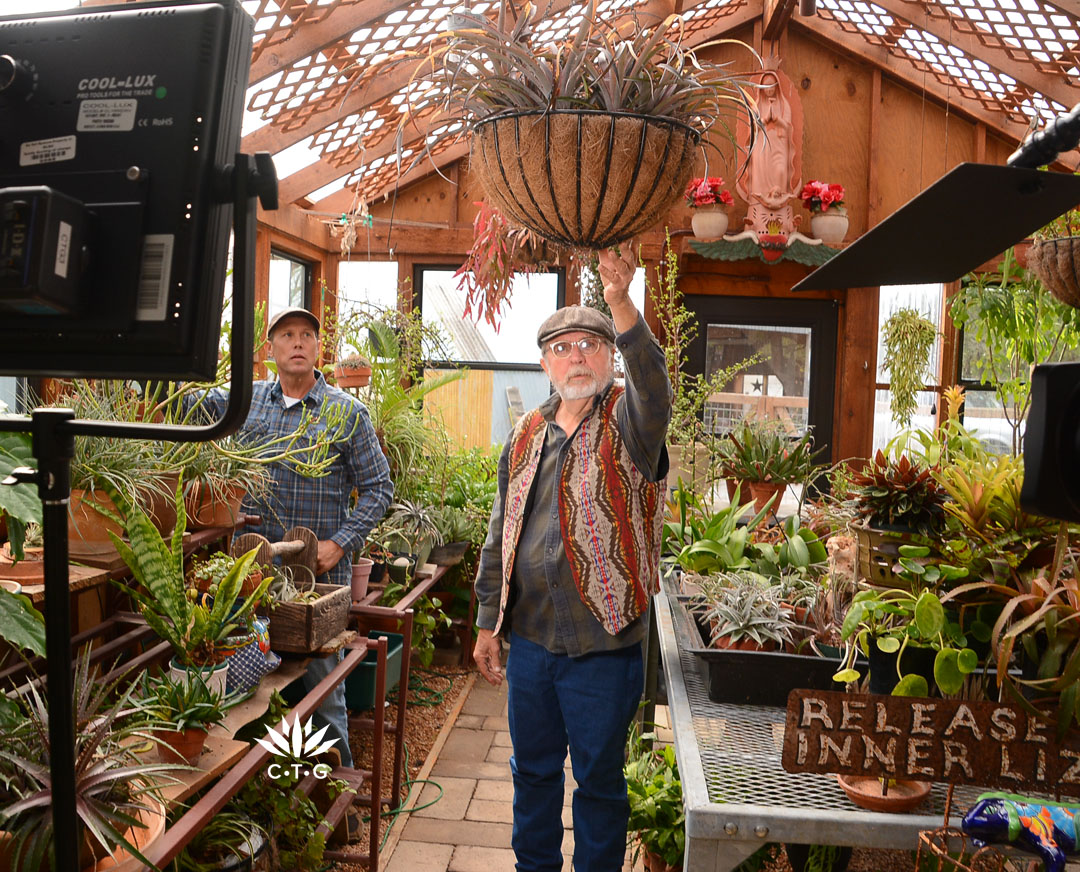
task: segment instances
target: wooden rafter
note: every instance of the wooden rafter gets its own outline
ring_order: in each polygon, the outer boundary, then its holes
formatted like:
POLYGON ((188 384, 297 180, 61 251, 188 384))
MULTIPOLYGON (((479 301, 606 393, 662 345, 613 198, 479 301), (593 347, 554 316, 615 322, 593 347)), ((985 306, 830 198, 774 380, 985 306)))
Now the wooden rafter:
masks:
POLYGON ((1012 121, 1002 113, 987 110, 982 104, 949 90, 932 76, 920 74, 911 63, 895 56, 883 47, 869 44, 860 36, 846 32, 820 17, 792 19, 791 26, 805 29, 820 39, 836 45, 856 57, 876 67, 916 91, 924 91, 928 95, 996 131, 1005 139, 1014 142, 1019 142, 1027 132, 1027 126, 1012 121))
POLYGON ((1068 107, 1080 97, 1080 87, 1072 86, 1058 77, 1047 74, 1030 65, 1010 58, 1003 50, 989 50, 974 34, 950 27, 942 19, 929 16, 920 4, 890 0, 874 0, 875 5, 879 6, 898 19, 906 21, 916 28, 934 36, 943 43, 956 47, 972 58, 979 58, 1020 83, 1068 107))
MULTIPOLYGON (((422 179, 429 175, 437 168, 441 170, 466 156, 469 148, 467 141, 452 145, 440 154, 433 162, 425 160, 403 175, 396 182, 374 192, 366 198, 368 202, 373 202, 393 193, 394 189, 399 189, 422 179)), ((353 190, 346 188, 316 202, 311 208, 315 210, 335 213, 347 211, 353 207, 354 194, 353 190)))
POLYGON ((285 40, 262 51, 252 65, 249 81, 252 85, 281 71, 325 47, 346 39, 354 32, 382 19, 393 12, 411 6, 414 0, 365 0, 365 2, 337 8, 320 21, 307 26, 295 28, 285 40))
POLYGON ((796 4, 795 0, 765 0, 763 20, 763 35, 765 39, 771 40, 778 39, 786 29, 794 11, 796 4))

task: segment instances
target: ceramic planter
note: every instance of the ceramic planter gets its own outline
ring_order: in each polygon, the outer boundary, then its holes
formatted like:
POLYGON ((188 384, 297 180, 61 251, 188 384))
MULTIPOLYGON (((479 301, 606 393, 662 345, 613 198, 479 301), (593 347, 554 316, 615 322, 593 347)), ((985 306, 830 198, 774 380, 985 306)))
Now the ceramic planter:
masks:
MULTIPOLYGON (((151 809, 136 811, 135 816, 146 826, 129 828, 124 837, 145 855, 147 848, 164 833, 166 824, 165 808, 150 796, 144 796, 143 800, 151 809)), ((121 846, 116 849, 112 856, 104 858, 83 869, 83 872, 138 872, 146 867, 141 861, 133 857, 121 846)))
POLYGON ((215 498, 210 488, 206 487, 200 482, 194 482, 184 495, 184 505, 187 516, 187 529, 193 530, 217 527, 234 527, 240 515, 240 505, 247 491, 237 486, 226 487, 221 499, 215 498))
POLYGON ((334 377, 338 386, 342 388, 355 388, 364 387, 370 384, 372 372, 371 367, 348 368, 342 367, 337 367, 334 371, 334 377))
POLYGON ((874 811, 898 813, 911 811, 924 801, 929 794, 931 786, 929 782, 917 781, 891 780, 886 793, 882 794, 882 780, 874 776, 862 776, 837 774, 837 781, 848 796, 856 805, 874 811))
POLYGON ((441 566, 453 566, 461 563, 471 543, 466 541, 456 542, 435 546, 431 550, 428 556, 428 562, 441 566))
MULTIPOLYGON (((219 664, 202 667, 190 667, 194 670, 198 671, 209 688, 218 690, 223 696, 226 692, 227 676, 229 665, 227 660, 219 664)), ((177 681, 184 681, 188 670, 174 658, 169 661, 169 669, 170 677, 177 681)))
POLYGON ((841 243, 846 235, 849 225, 849 221, 846 211, 843 207, 832 207, 823 212, 813 214, 811 218, 811 231, 814 237, 819 239, 827 245, 837 245, 841 243))
POLYGON ((374 563, 372 559, 363 557, 358 557, 352 565, 351 588, 352 599, 354 602, 363 599, 367 593, 369 581, 374 563))
POLYGON ((718 205, 704 206, 694 209, 691 219, 691 225, 695 237, 699 239, 716 239, 724 236, 728 228, 729 218, 726 207, 718 205))
POLYGON ((769 510, 773 515, 778 515, 779 505, 787 486, 786 483, 755 481, 750 481, 749 490, 754 502, 755 513, 762 512, 772 499, 772 504, 769 510))

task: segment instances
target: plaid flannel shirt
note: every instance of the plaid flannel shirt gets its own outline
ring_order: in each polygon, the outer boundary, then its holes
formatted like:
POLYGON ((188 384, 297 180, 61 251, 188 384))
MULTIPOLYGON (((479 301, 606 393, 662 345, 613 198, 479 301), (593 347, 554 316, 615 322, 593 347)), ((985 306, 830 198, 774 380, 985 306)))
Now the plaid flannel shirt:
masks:
MULTIPOLYGON (((309 527, 320 540, 332 540, 346 552, 345 557, 319 581, 340 584, 348 584, 351 576, 351 552, 362 547, 371 529, 382 519, 394 493, 388 463, 380 448, 366 408, 358 399, 326 383, 321 373, 316 372, 316 384, 300 402, 287 409, 279 381, 254 382, 252 402, 247 417, 238 434, 242 439, 261 441, 291 434, 297 427, 305 406, 309 414, 317 413, 324 401, 344 404, 351 409, 345 432, 352 432, 352 437, 332 445, 329 450, 336 456, 327 476, 318 478, 304 477, 284 463, 271 464, 272 482, 265 502, 246 497, 243 506, 244 511, 260 515, 261 523, 248 529, 264 536, 271 542, 280 541, 287 530, 295 526, 309 527), (353 512, 348 512, 349 498, 354 487, 359 496, 353 512)), ((215 389, 206 394, 202 408, 213 418, 220 418, 227 402, 227 391, 215 389)))

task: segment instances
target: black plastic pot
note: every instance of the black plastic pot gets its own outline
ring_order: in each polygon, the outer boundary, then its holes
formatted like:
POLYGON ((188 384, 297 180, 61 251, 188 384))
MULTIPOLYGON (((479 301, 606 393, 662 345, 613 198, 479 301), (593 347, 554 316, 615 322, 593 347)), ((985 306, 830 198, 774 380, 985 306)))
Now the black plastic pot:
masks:
MULTIPOLYGON (((890 653, 882 652, 872 641, 869 647, 869 689, 871 693, 889 695, 899 682, 897 666, 897 658, 900 652, 890 653)), ((934 677, 933 670, 936 653, 935 649, 910 645, 903 652, 900 672, 905 675, 913 673, 924 677, 929 688, 934 688, 934 677)))

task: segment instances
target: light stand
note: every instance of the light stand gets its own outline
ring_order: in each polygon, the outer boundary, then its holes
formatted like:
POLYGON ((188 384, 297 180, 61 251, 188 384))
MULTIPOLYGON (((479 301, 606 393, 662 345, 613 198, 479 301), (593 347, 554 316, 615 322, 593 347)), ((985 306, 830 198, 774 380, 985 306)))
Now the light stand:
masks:
POLYGON ((252 396, 253 351, 254 265, 256 214, 254 199, 256 195, 265 209, 277 209, 277 179, 268 152, 254 156, 237 154, 235 165, 221 169, 220 192, 231 195, 233 210, 234 254, 232 339, 233 355, 228 402, 222 418, 210 425, 196 427, 152 424, 139 424, 75 419, 71 409, 35 408, 29 422, 24 418, 0 417, 0 431, 32 432, 33 453, 39 469, 18 468, 3 483, 35 482, 43 502, 44 568, 47 678, 53 829, 57 872, 78 872, 81 835, 76 810, 74 740, 74 715, 72 701, 70 604, 67 513, 70 495, 70 467, 76 435, 189 442, 208 441, 234 432, 245 419, 252 396))

